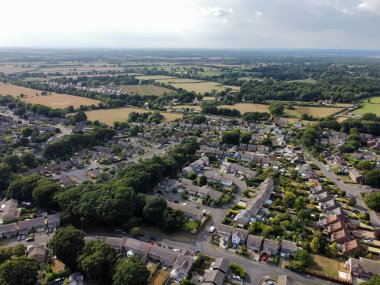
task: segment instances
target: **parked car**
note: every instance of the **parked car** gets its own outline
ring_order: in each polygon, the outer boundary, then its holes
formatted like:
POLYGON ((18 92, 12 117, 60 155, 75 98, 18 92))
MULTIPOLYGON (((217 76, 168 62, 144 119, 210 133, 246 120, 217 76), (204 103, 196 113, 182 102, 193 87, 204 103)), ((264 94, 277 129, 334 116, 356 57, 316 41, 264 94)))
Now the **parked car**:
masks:
POLYGON ((26 239, 26 242, 33 242, 34 241, 34 237, 30 237, 26 239))

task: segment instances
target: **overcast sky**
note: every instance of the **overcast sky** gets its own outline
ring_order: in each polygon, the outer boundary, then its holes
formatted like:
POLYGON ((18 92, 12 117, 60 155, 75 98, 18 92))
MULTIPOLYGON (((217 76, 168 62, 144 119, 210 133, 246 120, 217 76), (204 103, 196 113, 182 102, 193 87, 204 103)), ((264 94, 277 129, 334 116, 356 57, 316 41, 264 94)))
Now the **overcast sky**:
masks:
POLYGON ((321 48, 380 49, 380 0, 67 0, 63 1, 47 0, 1 0, 0 35, 0 47, 97 47, 120 48, 298 48, 321 48))

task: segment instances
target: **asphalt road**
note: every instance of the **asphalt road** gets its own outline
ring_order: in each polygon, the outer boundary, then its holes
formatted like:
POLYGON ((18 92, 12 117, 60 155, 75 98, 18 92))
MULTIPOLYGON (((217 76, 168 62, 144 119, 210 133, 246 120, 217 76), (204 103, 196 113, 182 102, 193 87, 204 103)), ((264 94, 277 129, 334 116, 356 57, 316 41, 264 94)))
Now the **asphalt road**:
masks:
POLYGON ((380 189, 370 188, 365 188, 360 185, 354 184, 355 185, 346 184, 340 181, 336 175, 332 172, 327 170, 327 166, 310 155, 308 155, 308 159, 318 166, 327 178, 332 180, 340 189, 353 196, 356 201, 356 208, 364 212, 368 212, 370 217, 371 222, 375 228, 380 228, 380 219, 376 212, 370 209, 366 206, 364 201, 360 194, 362 192, 366 193, 370 193, 373 191, 380 191, 380 189))

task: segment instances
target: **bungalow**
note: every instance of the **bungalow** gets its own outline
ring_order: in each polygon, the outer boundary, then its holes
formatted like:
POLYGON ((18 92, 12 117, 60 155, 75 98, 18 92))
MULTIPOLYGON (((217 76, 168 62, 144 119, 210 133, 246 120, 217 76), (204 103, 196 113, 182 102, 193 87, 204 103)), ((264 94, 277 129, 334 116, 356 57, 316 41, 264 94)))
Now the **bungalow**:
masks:
POLYGON ((221 224, 218 227, 217 231, 221 238, 224 242, 224 244, 227 244, 229 242, 233 229, 233 227, 227 225, 221 224))
POLYGON ((151 259, 159 262, 165 266, 173 266, 176 259, 177 259, 178 253, 174 251, 164 248, 159 246, 153 245, 150 250, 149 253, 149 258, 151 258, 151 259))
POLYGON ((356 169, 352 169, 349 173, 349 175, 353 182, 358 183, 363 183, 364 181, 364 176, 357 171, 356 169))
POLYGON ((351 238, 349 232, 345 228, 339 231, 335 232, 334 231, 331 235, 331 242, 336 242, 338 244, 342 244, 346 242, 351 241, 351 238))
POLYGON ((277 255, 279 247, 279 241, 272 240, 268 239, 265 239, 263 245, 263 252, 270 256, 274 256, 277 255))
POLYGON ((10 224, 0 225, 0 238, 4 238, 5 237, 9 238, 15 236, 16 236, 17 229, 17 225, 16 223, 12 223, 10 224))
POLYGON ((48 215, 47 218, 47 223, 48 229, 53 229, 57 228, 60 224, 60 215, 58 214, 54 214, 52 215, 48 215))
POLYGON ((233 230, 231 238, 232 238, 232 243, 236 245, 244 245, 246 242, 248 235, 248 231, 244 229, 237 228, 233 229, 233 230))
POLYGON ((255 252, 259 252, 261 251, 264 238, 260 236, 249 235, 247 239, 247 248, 255 252))
POLYGON ((282 240, 281 245, 281 252, 280 250, 281 256, 286 257, 294 257, 296 252, 298 249, 297 244, 294 242, 286 240, 282 240))
POLYGON ((106 237, 104 241, 107 244, 114 249, 117 253, 121 253, 125 242, 125 240, 124 238, 112 237, 106 237))
POLYGON ((374 276, 380 276, 380 262, 360 257, 359 259, 353 258, 348 259, 348 263, 350 270, 350 274, 357 277, 362 278, 370 278, 374 276))
POLYGON ((41 244, 37 245, 32 245, 29 247, 28 248, 28 257, 40 263, 44 263, 46 259, 46 245, 44 244, 41 244))
POLYGON ((145 261, 148 257, 149 252, 152 246, 151 244, 135 239, 131 238, 126 238, 123 246, 127 255, 131 256, 135 255, 140 256, 145 261))
POLYGON ((45 230, 45 220, 43 217, 39 217, 39 218, 30 219, 30 220, 19 221, 18 223, 19 233, 21 234, 25 234, 33 230, 34 230, 37 232, 41 232, 45 230))

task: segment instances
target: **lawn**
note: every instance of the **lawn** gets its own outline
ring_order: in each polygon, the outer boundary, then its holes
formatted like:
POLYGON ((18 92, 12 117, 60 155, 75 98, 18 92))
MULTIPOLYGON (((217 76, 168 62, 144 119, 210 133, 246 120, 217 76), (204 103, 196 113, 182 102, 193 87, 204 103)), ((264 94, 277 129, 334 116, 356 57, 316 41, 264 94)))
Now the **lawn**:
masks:
POLYGON ((165 270, 161 268, 162 269, 157 270, 156 272, 151 278, 149 282, 149 285, 163 285, 168 278, 169 278, 170 274, 170 270, 165 270))
POLYGON ((193 92, 204 94, 202 93, 211 92, 215 90, 218 92, 224 91, 225 89, 230 88, 233 90, 238 91, 240 90, 240 87, 234 86, 220 85, 219 83, 213 82, 200 82, 196 83, 176 83, 170 84, 174 87, 178 89, 181 88, 190 92, 195 91, 193 92))
POLYGON ((339 270, 343 271, 344 269, 343 268, 344 262, 339 261, 335 259, 331 259, 320 255, 311 255, 312 261, 309 267, 309 269, 322 273, 323 273, 330 276, 339 277, 339 270))
POLYGON ((190 231, 196 230, 198 226, 198 224, 194 221, 189 220, 184 226, 185 230, 190 231))
MULTIPOLYGON (((88 120, 93 121, 98 120, 101 122, 112 126, 115 121, 127 121, 130 113, 133 112, 144 113, 150 111, 144 109, 131 107, 126 107, 122 108, 110 109, 106 109, 87 111, 86 113, 88 120)), ((182 114, 165 112, 160 113, 165 117, 165 121, 169 122, 178 119, 182 118, 183 116, 182 114)))
POLYGON ((136 76, 136 79, 141 80, 156 80, 169 79, 173 79, 177 78, 172 76, 156 75, 149 75, 145 76, 136 76))
POLYGON ((48 95, 41 95, 42 91, 34 89, 8 84, 0 83, 0 95, 10 95, 19 98, 27 103, 44 105, 53 108, 65 108, 71 105, 75 108, 79 108, 81 104, 87 106, 92 105, 99 105, 100 101, 93 99, 82 97, 64 94, 60 94, 52 92, 48 92, 48 95), (20 96, 21 94, 25 95, 21 98, 20 96))
POLYGON ((311 79, 303 79, 299 80, 292 80, 286 81, 284 82, 293 83, 305 83, 316 84, 317 82, 317 80, 311 79))
POLYGON ((168 94, 172 92, 172 90, 162 87, 154 85, 123 85, 125 86, 120 86, 121 89, 128 94, 134 94, 143 95, 151 95, 160 96, 165 94, 166 93, 168 94))

